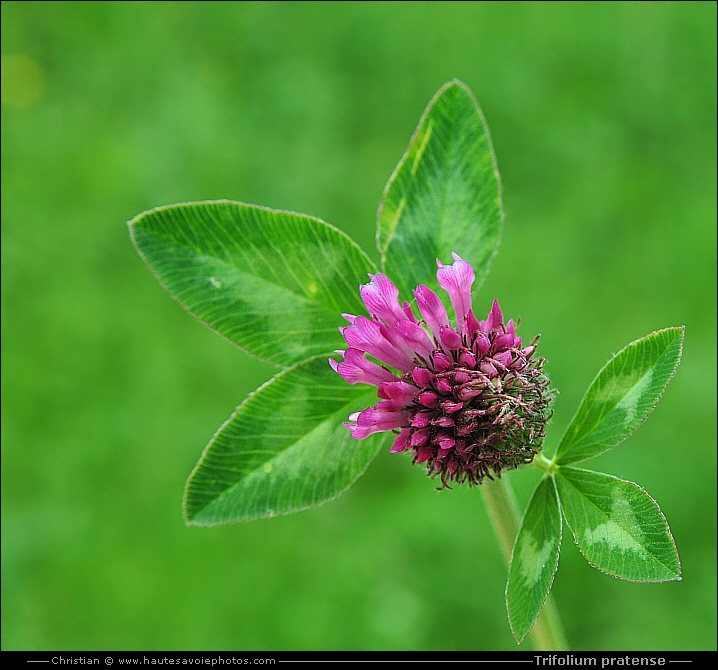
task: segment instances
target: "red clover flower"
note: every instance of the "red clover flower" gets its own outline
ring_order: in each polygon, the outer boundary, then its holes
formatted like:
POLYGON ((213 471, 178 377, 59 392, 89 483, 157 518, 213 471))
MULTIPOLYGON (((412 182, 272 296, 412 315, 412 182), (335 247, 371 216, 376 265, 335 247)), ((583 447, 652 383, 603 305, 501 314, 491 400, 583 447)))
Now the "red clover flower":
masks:
POLYGON ((369 275, 372 281, 360 287, 361 297, 371 317, 343 314, 351 325, 340 328, 349 348, 335 352, 343 356, 340 362, 330 359, 331 367, 350 384, 363 383, 377 386, 380 400, 375 406, 349 416, 346 426, 357 440, 385 430, 396 433, 391 453, 413 450, 413 463, 426 463, 429 476, 439 475, 443 486, 450 488, 448 482, 480 484, 484 478, 532 461, 543 445, 552 397, 548 378, 541 372, 546 359, 534 357, 539 336, 523 349, 512 319, 506 325, 497 299, 485 321, 478 321, 472 312, 471 289, 475 276, 472 266, 454 253, 452 266, 438 262, 437 278, 440 286, 448 293, 456 318, 455 327, 450 324, 447 312, 438 295, 422 284, 413 291, 422 320, 416 318, 408 301, 399 306, 397 288, 384 274, 369 275))

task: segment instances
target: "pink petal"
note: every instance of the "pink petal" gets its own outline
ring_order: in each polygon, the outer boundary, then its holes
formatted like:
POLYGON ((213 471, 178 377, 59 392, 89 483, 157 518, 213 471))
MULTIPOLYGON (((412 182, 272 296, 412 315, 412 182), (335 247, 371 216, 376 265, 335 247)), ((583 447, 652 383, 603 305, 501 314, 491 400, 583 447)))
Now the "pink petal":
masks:
POLYGON ((503 324, 503 316, 497 299, 495 299, 492 306, 491 312, 490 312, 486 322, 486 332, 493 330, 499 329, 503 324))
POLYGON ((416 460, 417 463, 422 463, 428 460, 432 455, 433 450, 429 447, 424 446, 418 449, 416 460))
POLYGON ((446 310, 438 296, 426 286, 420 284, 414 292, 417 299, 418 306, 424 320, 434 336, 438 341, 440 337, 440 330, 441 326, 448 326, 449 322, 446 310))
POLYGON ((483 362, 480 366, 480 370, 485 374, 490 377, 495 377, 498 373, 495 367, 491 363, 487 362, 483 362))
POLYGON ((463 387, 459 389, 458 395, 461 399, 465 401, 470 399, 479 395, 483 392, 483 388, 478 386, 474 384, 474 385, 463 387))
POLYGON ((433 359, 434 367, 438 372, 442 372, 447 370, 453 367, 453 362, 450 357, 445 354, 441 352, 438 352, 433 355, 433 359))
POLYGON ((453 374, 454 383, 458 384, 462 384, 469 381, 471 379, 470 375, 465 372, 458 371, 453 374))
POLYGON ((372 427, 361 427, 344 421, 344 426, 349 429, 354 439, 364 439, 370 435, 380 431, 372 427))
POLYGON ((395 439, 391 448, 390 453, 398 453, 403 451, 409 448, 410 444, 409 440, 411 433, 411 428, 404 428, 395 439))
POLYGON ((421 446, 427 442, 431 434, 431 428, 419 428, 421 429, 414 430, 411 436, 410 441, 411 446, 414 447, 421 446))
POLYGON ((463 366, 470 369, 474 368, 476 364, 476 358, 471 352, 467 351, 463 351, 460 355, 459 359, 459 363, 463 366))
POLYGON ((404 301, 402 307, 404 313, 407 319, 414 323, 418 323, 418 321, 414 315, 410 305, 407 301, 404 301))
POLYGON ((489 351, 491 345, 489 339, 483 332, 479 332, 476 336, 474 344, 474 349, 478 357, 481 357, 489 351))
POLYGON ((360 287, 361 297, 370 315, 375 316, 383 320, 388 324, 392 326, 399 320, 405 319, 406 316, 399 306, 398 301, 399 290, 385 275, 378 273, 372 276, 369 284, 360 287))
POLYGON ((395 411, 397 405, 390 401, 378 402, 374 408, 370 407, 360 412, 356 419, 356 425, 348 423, 343 424, 352 432, 352 436, 356 439, 362 439, 374 433, 390 430, 408 425, 408 413, 405 411, 395 411))
POLYGON ((437 404, 438 400, 438 396, 434 393, 430 391, 426 391, 419 394, 418 399, 420 403, 424 406, 429 408, 433 407, 437 404))
POLYGON ((364 383, 378 386, 383 383, 397 381, 397 377, 384 368, 366 359, 364 354, 361 350, 353 348, 348 348, 344 354, 345 357, 343 361, 332 365, 333 369, 345 379, 349 384, 364 383))
POLYGON ((458 402, 446 401, 441 403, 440 402, 440 406, 447 414, 451 414, 456 412, 463 408, 463 402, 458 402))
POLYGON ((443 394, 447 394, 451 393, 452 389, 451 383, 445 378, 439 378, 436 383, 436 390, 443 394))
POLYGON ((508 332, 497 336, 494 341, 494 349, 498 350, 511 348, 520 345, 520 338, 508 332))
POLYGON ((452 328, 447 326, 440 328, 440 340, 446 351, 451 351, 458 350, 462 345, 462 341, 461 336, 452 328))
POLYGON ((384 400, 376 403, 375 408, 377 411, 388 412, 399 412, 404 410, 403 406, 396 402, 392 400, 384 400))
POLYGON ((454 446, 455 442, 454 438, 448 433, 441 432, 434 438, 433 442, 438 445, 440 449, 445 450, 449 449, 454 446))
POLYGON ((412 370, 411 374, 414 381, 420 388, 431 386, 435 380, 435 376, 432 372, 425 368, 416 367, 412 370))
POLYGON ((411 427, 422 428, 429 426, 431 422, 430 413, 426 412, 418 412, 415 416, 411 423, 411 427))
POLYGON ((454 265, 441 265, 437 271, 437 278, 441 287, 449 293, 457 321, 457 326, 462 333, 465 329, 465 319, 471 308, 471 287, 475 279, 474 271, 471 265, 460 258, 457 254, 453 253, 454 265))
POLYGON ((512 359, 512 355, 510 351, 504 351, 493 356, 494 361, 497 361, 505 366, 507 366, 511 363, 512 359))
POLYGON ((349 347, 368 353, 383 362, 404 372, 410 371, 413 367, 413 361, 402 351, 397 349, 391 342, 387 341, 382 332, 381 327, 387 328, 363 316, 358 316, 352 325, 340 329, 349 347))
POLYGON ((428 358, 435 347, 427 331, 421 326, 416 323, 406 320, 396 322, 395 326, 396 330, 403 339, 410 349, 424 359, 428 358))
POLYGON ((480 331, 480 322, 476 318, 471 310, 468 313, 466 320, 466 332, 470 340, 478 332, 480 331))
POLYGON ((380 323, 379 326, 381 336, 396 350, 394 351, 401 353, 407 361, 413 361, 417 354, 417 353, 408 341, 393 327, 380 323))
POLYGON ((389 399, 401 405, 405 406, 410 404, 418 390, 415 386, 403 381, 383 382, 380 388, 387 395, 389 399))

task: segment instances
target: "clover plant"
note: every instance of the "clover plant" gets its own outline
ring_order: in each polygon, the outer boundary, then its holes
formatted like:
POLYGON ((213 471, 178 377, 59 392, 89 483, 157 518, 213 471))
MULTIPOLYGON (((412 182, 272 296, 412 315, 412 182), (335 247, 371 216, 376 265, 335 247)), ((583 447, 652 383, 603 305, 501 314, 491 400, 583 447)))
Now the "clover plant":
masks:
POLYGON ((503 222, 500 178, 487 126, 472 92, 456 79, 442 87, 430 102, 385 189, 378 215, 377 242, 380 268, 343 232, 316 217, 225 200, 170 205, 144 212, 129 222, 130 235, 138 252, 171 295, 194 316, 245 351, 280 368, 276 376, 247 397, 213 436, 188 479, 184 497, 184 514, 187 524, 210 526, 297 512, 334 498, 358 479, 381 448, 424 468, 439 487, 476 486, 483 490, 494 527, 509 562, 506 600, 510 627, 518 643, 534 628, 534 643, 541 649, 567 648, 550 589, 556 572, 565 524, 588 563, 612 576, 635 582, 660 582, 681 579, 679 559, 668 525, 656 502, 638 484, 577 466, 622 442, 649 416, 679 365, 684 335, 682 326, 658 330, 624 347, 597 373, 552 457, 542 451, 555 393, 538 352, 538 335, 526 343, 515 320, 505 320, 497 299, 488 301, 477 293, 499 245, 503 222), (544 473, 523 515, 519 515, 506 476, 511 470, 530 465, 544 473))

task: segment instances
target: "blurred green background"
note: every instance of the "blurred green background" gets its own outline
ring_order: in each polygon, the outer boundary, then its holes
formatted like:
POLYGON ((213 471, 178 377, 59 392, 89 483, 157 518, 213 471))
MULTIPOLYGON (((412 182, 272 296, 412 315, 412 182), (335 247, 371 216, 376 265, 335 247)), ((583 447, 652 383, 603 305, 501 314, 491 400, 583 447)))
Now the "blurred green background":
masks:
MULTIPOLYGON (((687 325, 683 364, 653 416, 627 442, 585 466, 637 481, 659 502, 671 526, 683 563, 683 581, 657 585, 620 582, 589 567, 567 534, 553 591, 574 650, 716 649, 716 127, 716 3, 449 3, 2 2, 2 645, 4 649, 437 649, 514 649, 503 598, 506 571, 478 490, 441 491, 404 457, 381 454, 354 487, 332 503, 296 515, 215 529, 185 528, 180 509, 183 484, 209 438, 246 394, 271 377, 274 369, 245 355, 191 318, 166 295, 132 248, 124 222, 145 209, 174 202, 226 198, 317 215, 346 231, 376 259, 373 234, 380 195, 428 100, 443 83, 457 76, 473 89, 488 119, 502 176, 507 217, 502 246, 481 294, 486 312, 495 296, 528 339, 540 331, 549 372, 561 393, 546 448, 551 453, 590 380, 613 352, 659 327, 687 325)), ((509 476, 525 504, 539 474, 532 468, 509 476)))

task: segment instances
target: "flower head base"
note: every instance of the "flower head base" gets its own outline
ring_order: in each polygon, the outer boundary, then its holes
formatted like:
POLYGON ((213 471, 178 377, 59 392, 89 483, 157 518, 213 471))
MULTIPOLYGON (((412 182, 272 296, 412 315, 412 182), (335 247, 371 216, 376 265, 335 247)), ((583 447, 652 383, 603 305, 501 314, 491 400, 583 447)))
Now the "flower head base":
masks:
POLYGON ((361 296, 371 317, 344 315, 351 325, 339 329, 349 345, 340 362, 330 359, 330 364, 347 382, 377 385, 380 402, 350 417, 345 425, 358 440, 377 432, 393 430, 396 434, 391 453, 413 450, 413 463, 425 463, 430 476, 439 475, 443 486, 449 487, 449 482, 479 484, 485 479, 530 462, 542 447, 551 401, 548 378, 541 371, 546 360, 534 356, 539 336, 523 349, 512 319, 506 325, 497 299, 485 321, 477 321, 471 308, 471 287, 475 276, 471 265, 453 253, 453 265, 438 264, 438 283, 449 295, 457 321, 453 326, 438 295, 425 286, 419 286, 414 292, 422 320, 416 318, 409 303, 398 304, 398 288, 383 274, 372 275, 370 283, 361 287, 361 296), (365 353, 377 360, 381 365, 366 358, 365 353))

